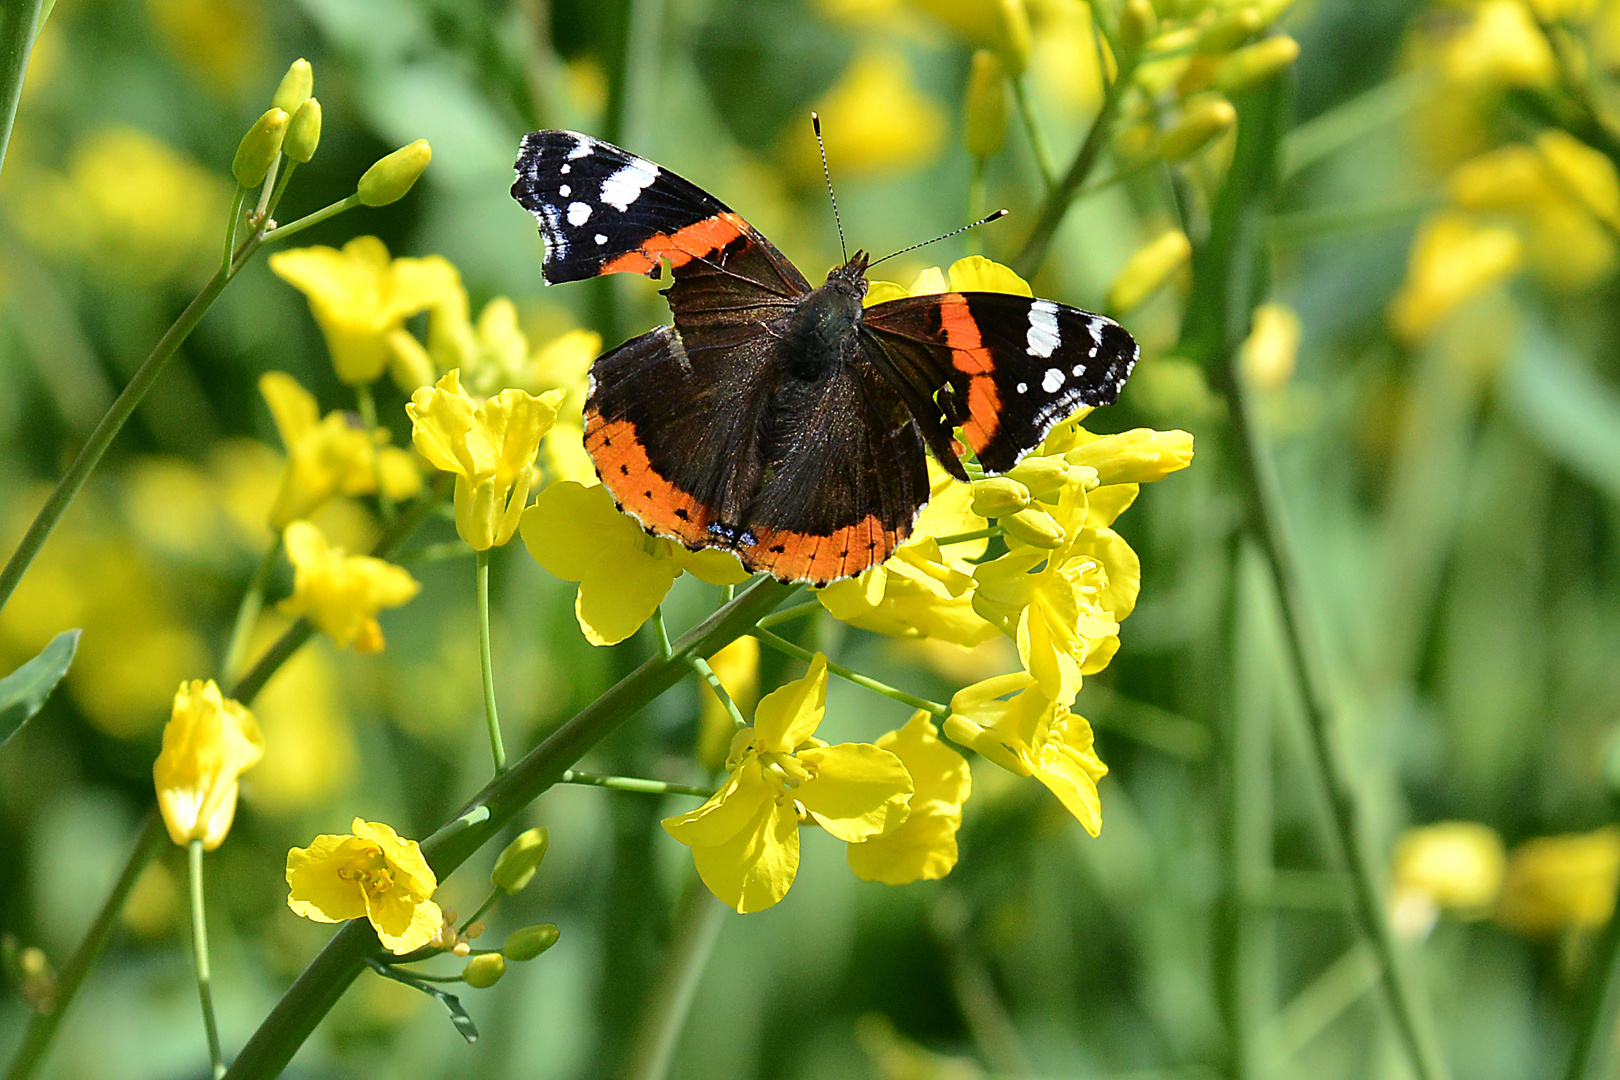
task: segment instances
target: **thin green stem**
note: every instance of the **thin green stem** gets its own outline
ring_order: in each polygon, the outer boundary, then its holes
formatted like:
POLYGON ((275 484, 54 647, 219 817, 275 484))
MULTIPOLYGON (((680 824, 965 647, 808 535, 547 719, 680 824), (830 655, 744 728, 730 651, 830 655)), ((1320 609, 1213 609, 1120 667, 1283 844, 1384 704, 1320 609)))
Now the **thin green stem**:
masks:
MULTIPOLYGON (((913 708, 924 710, 942 719, 951 713, 948 706, 915 696, 849 669, 829 660, 826 664, 829 672, 846 680, 913 708)), ((800 646, 757 626, 752 632, 752 636, 775 650, 808 662, 813 659, 814 654, 800 646)))
POLYGON ((274 189, 264 209, 265 218, 262 224, 268 225, 273 221, 273 217, 284 195, 285 191, 296 168, 298 163, 286 157, 281 157, 282 167, 279 174, 275 179, 274 189))
MULTIPOLYGON (((368 433, 375 433, 379 427, 377 411, 371 385, 367 383, 359 383, 354 386, 357 408, 362 423, 368 433)), ((373 455, 372 465, 373 479, 382 516, 385 522, 392 522, 397 511, 393 500, 388 497, 383 484, 380 457, 373 455)))
POLYGON ((124 903, 139 876, 167 838, 165 826, 154 804, 148 811, 126 863, 93 922, 58 976, 55 1001, 49 1012, 37 1013, 32 1016, 20 1046, 5 1076, 7 1080, 28 1080, 42 1063, 60 1024, 85 979, 107 945, 117 925, 124 903))
MULTIPOLYGON (((422 851, 441 882, 535 798, 556 783, 588 751, 641 708, 679 682, 688 671, 687 656, 709 656, 742 635, 793 591, 792 587, 761 576, 729 603, 676 641, 671 658, 653 657, 607 691, 478 793, 463 811, 422 843, 422 851)), ((362 918, 345 924, 296 980, 239 1053, 227 1075, 234 1080, 270 1080, 280 1073, 323 1016, 329 1011, 380 946, 370 924, 362 918)))
POLYGON ((1051 193, 1056 182, 1056 167, 1051 151, 1034 115, 1023 76, 1009 79, 1016 108, 1030 144, 1031 150, 1045 190, 1051 193))
POLYGON ((984 539, 992 538, 1003 534, 1004 530, 1001 526, 997 525, 981 529, 952 534, 936 538, 936 543, 942 547, 954 544, 963 543, 984 539))
POLYGON ((713 796, 714 790, 710 788, 632 777, 591 774, 568 769, 564 771, 559 782, 569 784, 599 787, 629 792, 662 795, 672 794, 708 798, 713 796))
POLYGON ((265 178, 261 185, 259 198, 252 215, 251 221, 255 228, 261 228, 267 220, 269 202, 281 163, 285 159, 279 154, 272 160, 265 178))
POLYGON ((468 928, 482 917, 497 901, 505 892, 498 887, 493 889, 473 914, 463 921, 459 929, 460 933, 465 934, 468 928))
POLYGON ((503 744, 497 710, 493 673, 489 609, 489 572, 490 550, 479 550, 476 556, 476 585, 480 640, 480 651, 485 712, 496 775, 506 771, 506 756, 503 744))
POLYGON ((698 986, 729 909, 715 899, 694 873, 689 878, 672 925, 671 948, 662 973, 634 1033, 624 1076, 629 1080, 665 1080, 681 1033, 685 1026, 698 986))
POLYGON ((1603 1080, 1614 1075, 1613 1066, 1616 1023, 1620 1013, 1620 918, 1611 916, 1590 958, 1577 1007, 1575 1034, 1566 1071, 1566 1080, 1603 1080))
POLYGON ((728 713, 738 729, 748 726, 740 710, 706 660, 700 657, 692 657, 690 663, 691 668, 704 680, 728 713))
POLYGON ((673 654, 661 604, 654 610, 651 620, 660 656, 666 659, 673 654))
POLYGON ((768 629, 825 610, 819 601, 810 601, 775 612, 759 621, 759 627, 768 629))
POLYGON ((0 6, 0 168, 4 160, 22 91, 32 47, 43 18, 43 0, 11 0, 0 6))
POLYGON ((229 273, 237 249, 239 228, 242 216, 242 212, 248 192, 244 186, 237 183, 225 235, 221 266, 221 272, 229 273))
MULTIPOLYGON (((412 980, 433 983, 458 983, 466 981, 461 974, 451 975, 437 975, 413 970, 407 973, 412 980)), ((382 965, 397 972, 403 971, 394 963, 386 963, 382 965)))
POLYGON ((458 539, 417 547, 401 553, 394 560, 399 563, 433 562, 464 558, 476 555, 475 551, 464 542, 458 539))
POLYGON ((226 1068, 220 1043, 212 998, 208 940, 204 900, 203 869, 203 842, 194 838, 189 845, 188 858, 193 949, 199 996, 213 1074, 216 1080, 224 1076, 226 1068))
POLYGON ((265 242, 275 239, 282 239, 320 223, 340 213, 361 205, 359 194, 357 192, 343 199, 285 225, 269 229, 261 235, 261 240, 265 242))
POLYGON ((279 534, 268 547, 254 571, 240 602, 222 667, 222 674, 227 681, 235 678, 246 662, 246 653, 263 604, 265 587, 281 548, 281 538, 279 534))

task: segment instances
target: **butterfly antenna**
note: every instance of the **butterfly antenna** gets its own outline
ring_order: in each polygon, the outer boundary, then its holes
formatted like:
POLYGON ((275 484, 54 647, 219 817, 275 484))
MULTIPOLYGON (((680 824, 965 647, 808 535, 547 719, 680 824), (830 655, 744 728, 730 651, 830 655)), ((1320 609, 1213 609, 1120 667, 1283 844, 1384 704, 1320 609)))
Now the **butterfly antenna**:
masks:
POLYGON ((869 267, 900 255, 958 235, 971 229, 988 223, 1007 215, 1010 212, 1006 209, 1000 209, 979 220, 927 241, 909 246, 869 263, 869 267))
POLYGON ((847 249, 829 171, 819 116, 815 111, 811 115, 814 130, 818 143, 830 200, 831 201, 840 240, 841 251, 845 262, 849 262, 847 249))

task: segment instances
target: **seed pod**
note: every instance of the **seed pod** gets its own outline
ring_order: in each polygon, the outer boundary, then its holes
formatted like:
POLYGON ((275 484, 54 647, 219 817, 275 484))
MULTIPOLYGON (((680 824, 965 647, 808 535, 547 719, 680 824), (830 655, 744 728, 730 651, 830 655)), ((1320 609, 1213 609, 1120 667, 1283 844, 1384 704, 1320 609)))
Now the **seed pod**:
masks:
POLYGON ((292 63, 278 86, 272 100, 272 105, 292 115, 311 97, 313 84, 312 67, 306 59, 300 58, 292 63))
POLYGON ((1160 154, 1166 162, 1185 160, 1206 147, 1234 126, 1237 120, 1236 109, 1225 98, 1213 96, 1188 102, 1179 121, 1165 132, 1160 143, 1160 154))
POLYGON ((263 114, 248 131, 240 142, 232 164, 232 174, 243 188, 255 187, 262 183, 270 167, 280 152, 289 121, 288 112, 273 106, 263 114))
POLYGON ((431 161, 431 148, 426 139, 418 139, 375 162, 361 177, 357 189, 360 200, 364 205, 376 207, 390 204, 402 198, 411 188, 431 161))
POLYGON ((498 953, 490 953, 476 956, 469 960, 463 971, 463 980, 470 986, 481 989, 491 987, 503 977, 507 967, 505 957, 498 953))
POLYGON ((1009 105, 1009 93, 1004 68, 994 52, 982 49, 974 53, 964 106, 964 142, 970 154, 981 160, 994 154, 1003 144, 1009 105))
POLYGON ((322 111, 318 100, 312 97, 304 102, 292 116, 282 148, 289 160, 300 164, 310 161, 319 145, 322 123, 322 111))
POLYGON ((541 863, 549 845, 549 832, 543 825, 525 831, 515 838, 499 856, 491 875, 492 884, 510 894, 515 894, 527 887, 541 863))
POLYGON ((1278 35, 1230 53, 1219 62, 1214 75, 1214 85, 1225 93, 1233 93, 1264 81, 1293 64, 1300 51, 1297 41, 1286 35, 1278 35))
POLYGON ((550 923, 529 926, 514 931, 506 940, 501 952, 509 959, 516 962, 527 961, 539 956, 551 948, 559 938, 559 930, 555 925, 550 923))
POLYGON ((980 517, 999 518, 1013 514, 1027 507, 1030 501, 1030 492, 1022 483, 1007 477, 999 476, 973 482, 971 511, 980 517))

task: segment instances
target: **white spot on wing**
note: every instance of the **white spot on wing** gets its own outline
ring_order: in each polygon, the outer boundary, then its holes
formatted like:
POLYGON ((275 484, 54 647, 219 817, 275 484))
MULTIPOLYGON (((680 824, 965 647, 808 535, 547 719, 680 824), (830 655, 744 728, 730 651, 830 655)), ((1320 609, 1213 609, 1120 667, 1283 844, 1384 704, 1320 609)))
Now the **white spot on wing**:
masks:
POLYGON ((571 189, 569 185, 565 184, 560 186, 559 191, 559 195, 565 198, 571 196, 571 189))
POLYGON ((623 212, 638 198, 642 191, 654 183, 658 176, 658 166, 644 159, 635 158, 612 174, 602 184, 600 194, 601 201, 623 212))
MULTIPOLYGON (((567 160, 575 160, 586 157, 592 153, 595 147, 595 140, 585 136, 579 136, 576 144, 567 156, 567 160)), ((562 169, 566 172, 568 167, 565 165, 562 169)))
MULTIPOLYGON (((1106 321, 1097 317, 1092 317, 1087 324, 1087 329, 1095 344, 1099 349, 1102 344, 1102 331, 1106 321)), ((1095 355, 1094 349, 1092 354, 1095 355)))
POLYGON ((1077 378, 1083 376, 1085 369, 1085 365, 1081 364, 1076 364, 1071 370, 1071 374, 1077 378))
POLYGON ((571 172, 571 165, 564 163, 559 170, 559 174, 566 175, 571 172))
MULTIPOLYGON (((1029 355, 1042 358, 1049 358, 1061 342, 1056 315, 1057 305, 1047 300, 1036 300, 1031 305, 1029 313, 1029 328, 1027 334, 1027 347, 1029 355)), ((1048 382, 1052 378, 1049 371, 1048 382)))
POLYGON ((1020 394, 1026 393, 1028 389, 1028 384, 1024 382, 1019 382, 1016 386, 1016 392, 1020 394))
POLYGON ((1064 375, 1059 369, 1053 368, 1045 372, 1041 386, 1046 393, 1054 393, 1060 389, 1064 381, 1064 375))
POLYGON ((594 237, 594 242, 599 246, 607 244, 607 236, 603 234, 597 233, 594 237))
POLYGON ((583 202, 571 202, 567 208, 567 219, 570 226, 579 227, 585 224, 591 216, 592 208, 583 202))
POLYGON ((547 247, 547 260, 560 260, 566 256, 568 245, 566 238, 562 231, 558 212, 555 206, 546 203, 537 216, 541 219, 541 228, 547 247))

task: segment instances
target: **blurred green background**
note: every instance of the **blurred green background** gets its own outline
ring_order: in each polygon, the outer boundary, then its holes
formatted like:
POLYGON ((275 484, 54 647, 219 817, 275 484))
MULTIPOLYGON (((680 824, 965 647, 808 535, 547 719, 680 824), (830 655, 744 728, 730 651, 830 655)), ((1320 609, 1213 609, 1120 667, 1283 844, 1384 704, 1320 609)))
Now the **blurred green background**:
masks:
MULTIPOLYGON (((1455 819, 1485 823, 1510 851, 1506 895, 1449 904, 1450 872, 1396 864, 1393 902, 1456 1075, 1484 1080, 1560 1075, 1597 933, 1612 911, 1620 838, 1600 831, 1575 855, 1522 856, 1523 841, 1608 826, 1620 782, 1620 325, 1610 196, 1529 180, 1498 152, 1570 121, 1571 71, 1598 126, 1577 134, 1603 154, 1620 45, 1620 4, 1300 0, 1276 25, 1299 42, 1282 176, 1264 235, 1281 336, 1253 342, 1251 375, 1278 464, 1375 852, 1389 853, 1407 828, 1455 819)), ((341 198, 378 155, 420 136, 433 143, 433 166, 403 202, 334 218, 298 244, 380 235, 395 255, 443 254, 459 269, 474 304, 509 295, 536 345, 578 326, 617 342, 667 318, 655 284, 636 278, 543 289, 534 221, 506 195, 518 138, 536 127, 572 127, 618 142, 714 191, 819 282, 839 251, 806 112, 819 108, 849 244, 884 254, 1006 205, 1009 219, 890 263, 894 281, 971 252, 1011 260, 1045 196, 1034 153, 1015 114, 981 176, 963 142, 963 93, 998 5, 946 0, 59 0, 38 43, 0 188, 0 529, 10 546, 108 402, 216 263, 234 146, 294 57, 310 59, 325 117, 321 150, 288 191, 284 221, 341 198)), ((1123 319, 1145 354, 1119 405, 1095 415, 1094 430, 1184 427, 1199 439, 1194 467, 1150 488, 1118 527, 1143 558, 1143 595, 1111 667, 1088 681, 1077 706, 1099 729, 1104 830, 1094 841, 1036 785, 977 767, 958 869, 945 881, 896 889, 855 881, 831 838, 807 829, 799 882, 777 908, 725 920, 672 1069, 678 1077, 1401 1076, 1405 1069, 1346 916, 1346 883, 1325 854, 1322 808, 1266 577, 1240 536, 1245 508, 1228 463, 1226 410, 1204 371, 1175 348, 1191 277, 1183 266, 1123 319)), ((182 350, 0 617, 0 670, 10 670, 69 625, 86 632, 64 690, 0 757, 0 929, 61 963, 98 907, 131 842, 175 684, 217 670, 238 598, 270 536, 261 517, 281 459, 257 376, 290 371, 329 409, 354 407, 299 293, 250 264, 182 350)), ((361 815, 422 837, 486 777, 470 560, 412 564, 424 594, 384 619, 388 650, 362 657, 313 641, 254 705, 269 742, 228 843, 209 859, 216 992, 226 1051, 241 1044, 330 932, 286 910, 284 852, 361 815)), ((365 975, 297 1058, 289 1076, 572 1078, 615 1075, 662 954, 690 857, 657 824, 689 803, 572 787, 543 795, 520 824, 547 824, 553 848, 534 887, 495 910, 494 932, 552 920, 561 943, 490 990, 463 994, 485 1037, 467 1047, 428 998, 365 975)), ((179 849, 164 847, 62 1031, 45 1075, 112 1079, 204 1076, 179 849)), ((1131 255, 1170 228, 1202 239, 1231 138, 1177 164, 1131 157, 1127 127, 1173 121, 1188 74, 1174 62, 1142 83, 1096 176, 1126 175, 1075 203, 1033 283, 1038 294, 1099 311, 1131 255)), ((572 593, 513 544, 495 558, 497 668, 509 747, 521 752, 651 652, 650 637, 592 650, 575 627, 572 593)), ((1077 0, 1029 0, 1028 101, 1057 162, 1070 160, 1102 98, 1091 8, 1077 0)), ((968 653, 883 638, 824 619, 799 633, 856 668, 935 699, 1017 663, 1009 642, 968 653)), ((684 684, 595 752, 600 770, 683 777, 702 701, 684 684)), ((901 707, 837 683, 823 736, 869 738, 904 721, 901 707)), ((440 890, 447 907, 475 908, 492 850, 440 890)), ((669 606, 677 628, 713 607, 715 590, 683 578, 669 606)), ((345 501, 322 518, 334 537, 369 536, 373 511, 345 501)), ((1238 5, 1165 0, 1165 24, 1197 27, 1238 5)), ((29 1006, 16 992, 0 1000, 0 1055, 19 1039, 29 1006)), ((404 393, 382 382, 378 410, 405 444, 404 393)), ((763 684, 791 669, 766 656, 763 684)))

